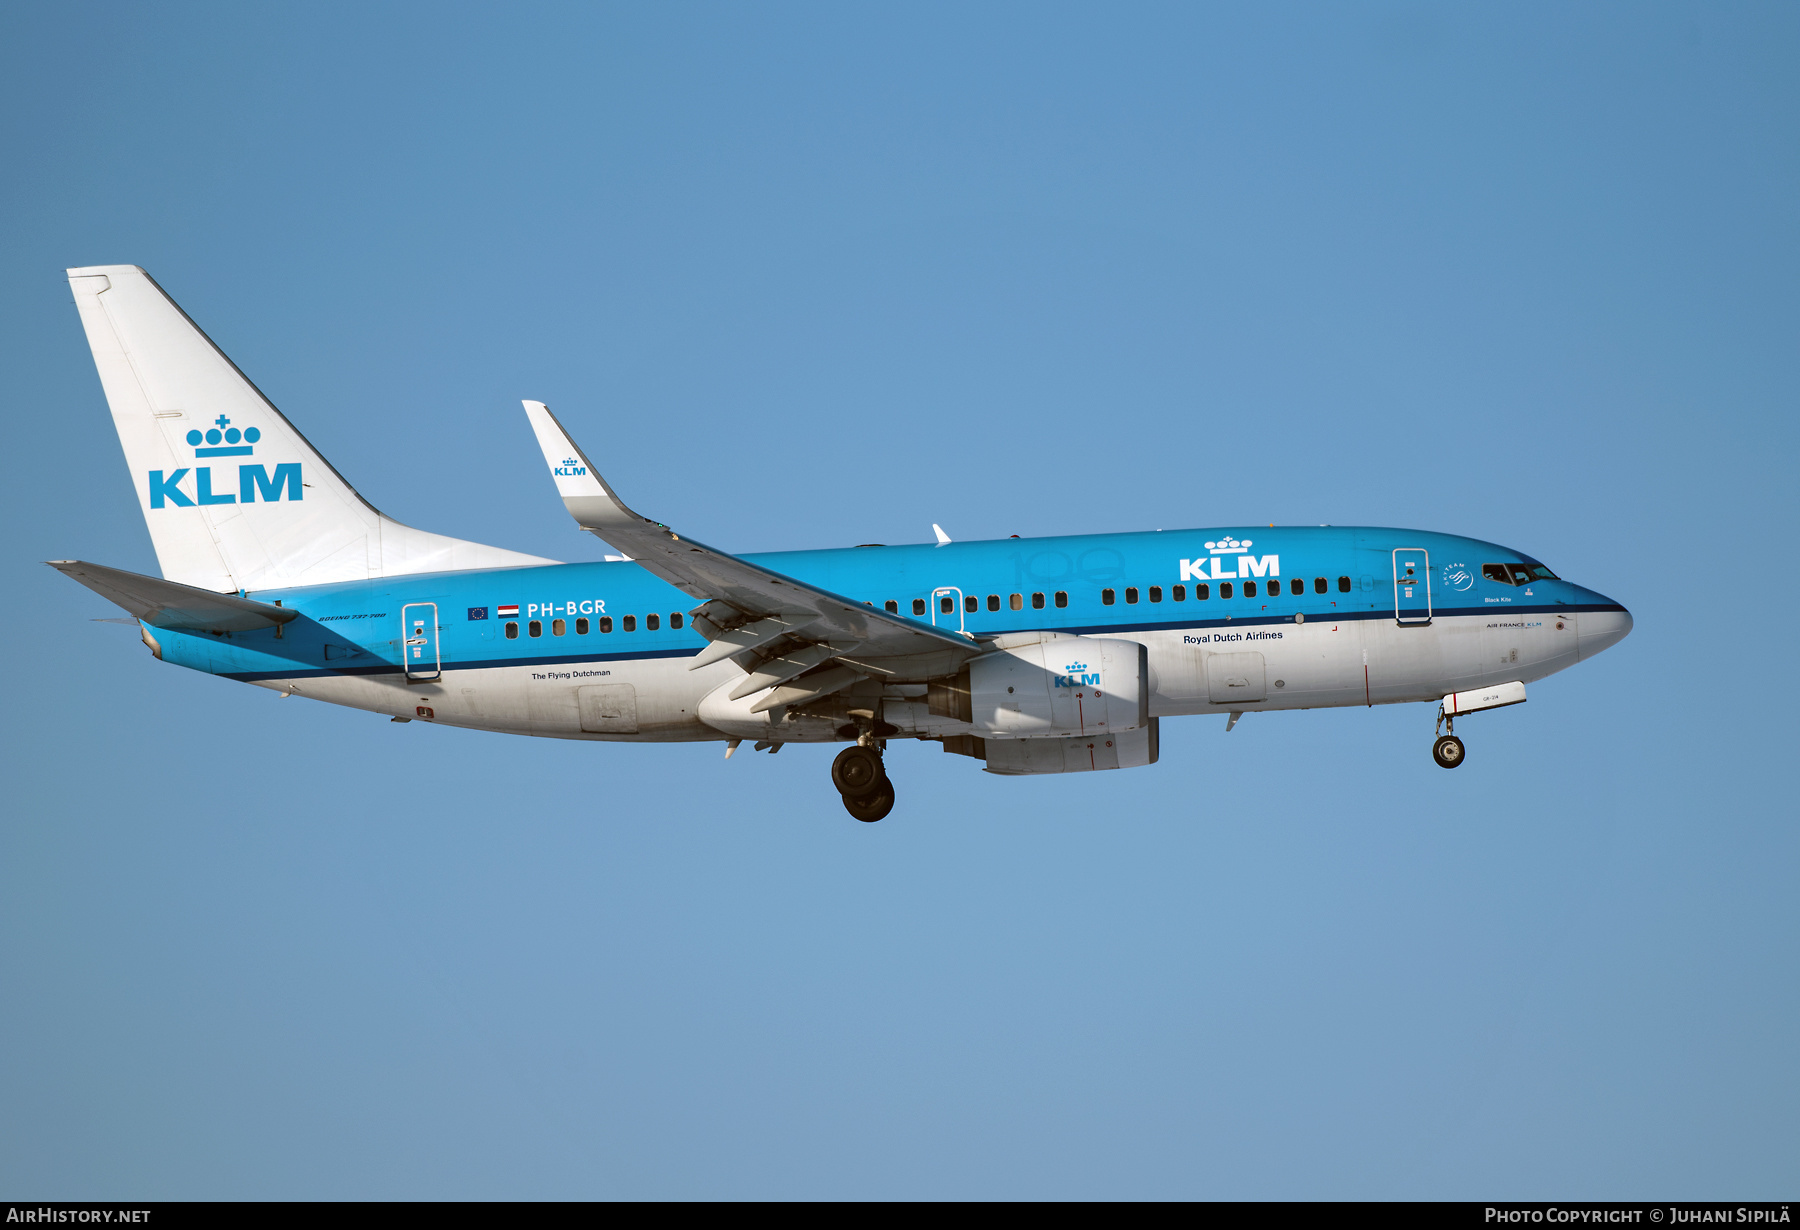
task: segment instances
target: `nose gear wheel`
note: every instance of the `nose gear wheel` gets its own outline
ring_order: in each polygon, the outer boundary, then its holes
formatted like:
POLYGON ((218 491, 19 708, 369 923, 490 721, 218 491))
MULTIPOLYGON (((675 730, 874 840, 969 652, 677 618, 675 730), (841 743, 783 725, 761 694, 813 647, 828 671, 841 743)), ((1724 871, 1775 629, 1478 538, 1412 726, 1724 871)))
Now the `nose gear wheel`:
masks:
POLYGON ((1433 758, 1438 765, 1445 768, 1454 768, 1462 765, 1465 755, 1465 748, 1460 738, 1454 735, 1454 715, 1447 713, 1444 705, 1440 704, 1438 714, 1436 730, 1442 732, 1433 745, 1433 758))

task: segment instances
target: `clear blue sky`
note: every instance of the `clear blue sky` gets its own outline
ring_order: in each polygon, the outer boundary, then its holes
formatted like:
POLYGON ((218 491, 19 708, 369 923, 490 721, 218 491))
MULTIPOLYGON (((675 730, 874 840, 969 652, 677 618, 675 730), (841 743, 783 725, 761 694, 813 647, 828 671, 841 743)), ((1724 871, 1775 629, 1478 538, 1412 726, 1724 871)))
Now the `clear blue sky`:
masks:
POLYGON ((8 689, 0 742, 0 1193, 17 1197, 1528 1197, 1788 1197, 1800 1176, 1800 839, 1795 801, 1795 411, 1800 382, 1800 11, 1791 4, 1164 6, 154 6, 117 3, 0 7, 0 370, 12 457, 1 492, 8 689), (105 603, 39 562, 67 557, 156 569, 61 269, 117 261, 144 264, 378 507, 414 525, 564 559, 598 558, 547 483, 517 399, 548 400, 637 507, 731 550, 1001 536, 1256 522, 1434 527, 1513 545, 1633 609, 1635 635, 1599 659, 1534 687, 1529 705, 1466 720, 1467 767, 1435 767, 1428 705, 1167 722, 1155 768, 1042 780, 997 780, 927 744, 893 749, 901 807, 876 827, 848 820, 816 748, 722 761, 720 746, 610 747, 405 726, 156 664, 105 603))

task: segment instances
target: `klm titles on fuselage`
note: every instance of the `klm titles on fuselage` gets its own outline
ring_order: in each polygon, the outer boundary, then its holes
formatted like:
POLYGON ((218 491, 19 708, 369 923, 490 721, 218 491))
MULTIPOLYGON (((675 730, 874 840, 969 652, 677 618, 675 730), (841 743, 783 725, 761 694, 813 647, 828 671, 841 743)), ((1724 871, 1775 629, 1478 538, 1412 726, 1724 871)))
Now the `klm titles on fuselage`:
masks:
POLYGON ((1180 581, 1217 581, 1259 577, 1279 577, 1279 555, 1255 555, 1247 553, 1253 540, 1238 540, 1228 535, 1225 539, 1204 543, 1210 552, 1210 556, 1191 560, 1183 558, 1180 562, 1180 581), (1224 571, 1221 566, 1224 560, 1235 556, 1235 565, 1231 571, 1224 571))
MULTIPOLYGON (((185 466, 165 475, 163 470, 148 470, 150 508, 155 509, 255 502, 259 494, 264 502, 277 502, 285 496, 288 501, 301 501, 304 486, 301 463, 276 463, 273 473, 263 464, 239 464, 237 475, 237 490, 214 491, 212 466, 194 466, 192 498, 179 487, 191 470, 185 466)), ((189 430, 185 441, 194 448, 196 458, 252 455, 262 433, 254 426, 239 431, 227 416, 220 415, 214 428, 205 431, 189 430)))

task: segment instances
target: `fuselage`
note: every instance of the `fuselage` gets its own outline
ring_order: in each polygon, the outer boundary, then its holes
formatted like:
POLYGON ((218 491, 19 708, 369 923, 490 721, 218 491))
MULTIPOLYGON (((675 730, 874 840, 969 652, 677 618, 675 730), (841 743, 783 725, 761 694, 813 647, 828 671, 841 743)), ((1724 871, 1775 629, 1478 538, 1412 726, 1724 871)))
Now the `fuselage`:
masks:
MULTIPOLYGON (((1048 633, 1134 640, 1148 648, 1151 715, 1166 716, 1425 701, 1493 683, 1538 680, 1616 643, 1630 630, 1631 617, 1620 603, 1551 574, 1531 556, 1492 543, 1435 533, 1377 527, 1241 527, 753 554, 744 558, 799 580, 988 644, 1048 633)), ((216 634, 152 630, 165 661, 303 696, 410 719, 537 736, 629 741, 713 740, 757 736, 779 741, 831 741, 839 726, 830 714, 754 715, 720 697, 744 672, 729 660, 687 669, 707 642, 687 624, 693 599, 630 561, 436 573, 249 594, 302 613, 284 628, 216 634), (590 701, 597 690, 608 697, 600 714, 590 701)), ((902 736, 943 737, 968 729, 927 706, 923 680, 889 679, 883 716, 902 736)))

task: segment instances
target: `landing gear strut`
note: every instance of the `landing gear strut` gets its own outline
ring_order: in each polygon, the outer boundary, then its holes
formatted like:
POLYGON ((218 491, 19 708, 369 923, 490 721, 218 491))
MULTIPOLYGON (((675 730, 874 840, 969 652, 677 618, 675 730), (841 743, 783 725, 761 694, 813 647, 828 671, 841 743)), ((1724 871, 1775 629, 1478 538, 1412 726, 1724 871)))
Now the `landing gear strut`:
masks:
POLYGON ((831 773, 833 784, 841 793, 846 810, 859 821, 875 823, 889 814, 895 803, 895 792, 886 774, 879 751, 874 747, 860 742, 839 752, 833 763, 831 773))
POLYGON ((1465 756, 1465 748, 1463 742, 1453 732, 1453 717, 1446 714, 1440 705, 1437 728, 1442 732, 1433 745, 1432 755, 1438 765, 1445 768, 1455 768, 1463 763, 1465 756))

